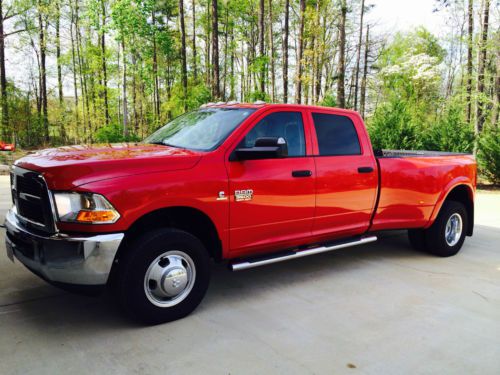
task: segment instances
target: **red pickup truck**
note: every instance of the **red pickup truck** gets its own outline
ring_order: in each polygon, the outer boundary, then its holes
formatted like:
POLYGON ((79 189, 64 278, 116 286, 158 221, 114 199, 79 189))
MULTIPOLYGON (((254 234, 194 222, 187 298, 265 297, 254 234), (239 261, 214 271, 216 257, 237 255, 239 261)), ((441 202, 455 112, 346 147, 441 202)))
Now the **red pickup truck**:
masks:
POLYGON ((110 286, 127 312, 147 323, 166 322, 186 316, 200 303, 209 285, 210 259, 227 261, 232 270, 239 270, 375 241, 377 231, 408 228, 410 242, 416 248, 441 256, 455 255, 473 231, 476 164, 471 155, 420 151, 373 151, 362 119, 356 112, 340 109, 295 105, 226 103, 206 106, 175 119, 140 143, 88 146, 72 146, 46 150, 26 156, 16 162, 11 175, 13 207, 6 215, 6 242, 9 255, 49 282, 62 286, 110 286))

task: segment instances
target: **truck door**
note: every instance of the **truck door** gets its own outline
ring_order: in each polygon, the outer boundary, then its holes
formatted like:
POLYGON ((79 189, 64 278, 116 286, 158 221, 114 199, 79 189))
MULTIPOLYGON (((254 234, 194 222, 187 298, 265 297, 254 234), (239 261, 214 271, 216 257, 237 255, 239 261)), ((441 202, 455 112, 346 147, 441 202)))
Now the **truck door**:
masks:
POLYGON ((316 215, 313 226, 313 235, 331 238, 360 234, 368 228, 376 199, 378 179, 376 163, 368 140, 358 135, 366 135, 366 131, 360 117, 346 112, 332 113, 332 111, 312 110, 309 117, 312 123, 314 158, 316 166, 316 215))
POLYGON ((257 119, 235 148, 253 147, 257 138, 268 137, 282 137, 287 141, 288 157, 238 161, 227 161, 229 177, 230 195, 230 246, 232 255, 238 256, 294 246, 310 236, 313 222, 315 206, 314 184, 315 168, 313 157, 307 155, 307 148, 312 146, 307 142, 309 131, 305 126, 304 111, 286 111, 275 109, 265 113, 257 119))

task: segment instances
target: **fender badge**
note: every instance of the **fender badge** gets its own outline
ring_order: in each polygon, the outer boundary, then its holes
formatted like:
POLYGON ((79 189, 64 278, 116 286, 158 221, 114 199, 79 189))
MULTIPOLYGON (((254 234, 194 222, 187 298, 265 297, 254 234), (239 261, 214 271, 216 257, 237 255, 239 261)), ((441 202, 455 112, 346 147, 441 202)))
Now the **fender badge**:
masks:
POLYGON ((235 190, 235 201, 249 201, 253 199, 253 193, 254 193, 252 189, 249 189, 245 190, 235 190))
POLYGON ((220 191, 218 194, 217 201, 226 200, 228 199, 227 196, 226 196, 224 191, 220 191))

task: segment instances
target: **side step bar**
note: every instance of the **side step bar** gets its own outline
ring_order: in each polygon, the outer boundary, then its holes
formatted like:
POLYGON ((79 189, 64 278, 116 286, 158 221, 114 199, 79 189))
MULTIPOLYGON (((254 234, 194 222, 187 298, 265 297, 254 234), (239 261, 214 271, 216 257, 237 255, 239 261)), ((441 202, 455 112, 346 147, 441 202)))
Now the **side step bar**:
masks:
POLYGON ((265 258, 258 258, 231 264, 230 267, 232 271, 238 271, 288 260, 331 251, 349 247, 361 245, 373 242, 377 240, 377 236, 368 236, 345 242, 317 247, 299 251, 290 252, 283 254, 265 258))

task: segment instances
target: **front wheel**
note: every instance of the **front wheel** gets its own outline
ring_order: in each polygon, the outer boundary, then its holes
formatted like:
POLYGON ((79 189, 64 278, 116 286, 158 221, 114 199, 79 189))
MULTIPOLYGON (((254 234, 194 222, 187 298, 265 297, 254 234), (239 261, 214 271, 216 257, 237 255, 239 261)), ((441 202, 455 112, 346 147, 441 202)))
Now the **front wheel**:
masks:
POLYGON ((201 242, 191 234, 177 229, 162 229, 149 232, 137 238, 128 245, 124 256, 119 260, 117 280, 114 286, 120 303, 125 310, 136 319, 148 324, 158 324, 182 318, 192 312, 202 300, 208 287, 210 274, 208 253, 201 242))
POLYGON ((452 256, 458 253, 464 243, 468 222, 467 211, 462 203, 454 201, 445 201, 434 223, 427 230, 419 229, 409 230, 409 236, 410 242, 415 249, 427 251, 432 254, 444 257, 452 256))

